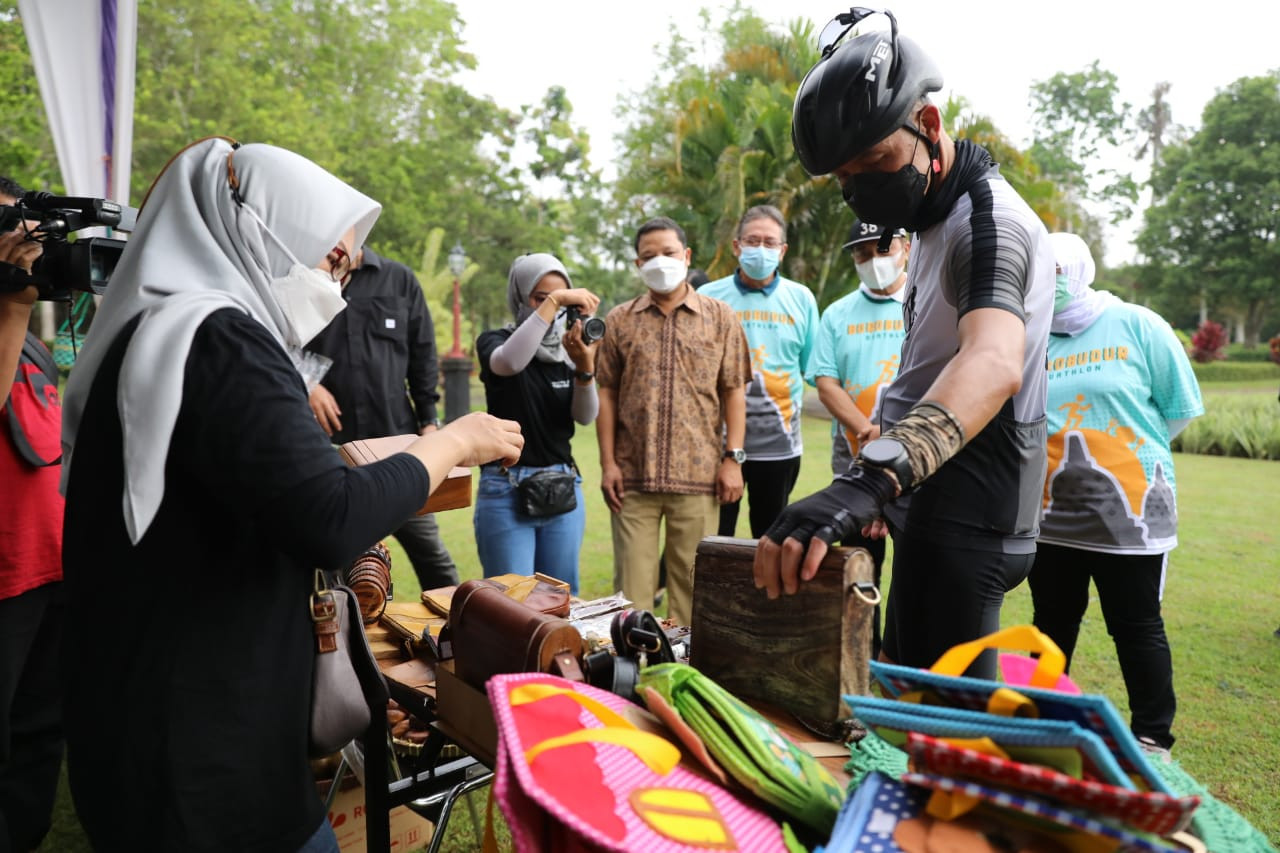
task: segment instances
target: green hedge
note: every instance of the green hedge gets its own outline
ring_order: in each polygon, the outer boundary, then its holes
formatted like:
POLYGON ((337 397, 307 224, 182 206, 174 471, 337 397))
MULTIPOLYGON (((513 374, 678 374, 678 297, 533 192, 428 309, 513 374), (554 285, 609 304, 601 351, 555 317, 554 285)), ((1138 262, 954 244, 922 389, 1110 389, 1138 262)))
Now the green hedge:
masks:
POLYGON ((1274 380, 1280 383, 1280 365, 1267 361, 1235 361, 1227 360, 1203 363, 1192 362, 1192 366, 1199 382, 1204 383, 1208 382, 1274 380))
POLYGON ((1280 403, 1274 393, 1210 393, 1205 395, 1206 414, 1195 419, 1172 441, 1172 448, 1176 451, 1199 454, 1243 457, 1257 459, 1280 460, 1280 403))
POLYGON ((1226 360, 1238 362, 1268 362, 1270 358, 1270 348, 1267 340, 1263 340, 1256 347, 1248 348, 1241 344, 1230 344, 1225 348, 1226 360))

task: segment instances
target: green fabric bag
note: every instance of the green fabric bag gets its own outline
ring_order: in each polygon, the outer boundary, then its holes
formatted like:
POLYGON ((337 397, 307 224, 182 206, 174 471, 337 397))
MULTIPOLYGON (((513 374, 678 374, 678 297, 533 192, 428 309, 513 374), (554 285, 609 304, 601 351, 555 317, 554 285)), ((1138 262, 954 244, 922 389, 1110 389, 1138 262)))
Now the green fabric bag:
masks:
POLYGON ((698 670, 685 664, 669 663, 642 668, 637 691, 653 713, 666 721, 673 710, 730 776, 761 799, 826 837, 830 832, 844 799, 844 790, 820 763, 785 737, 777 727, 698 670))

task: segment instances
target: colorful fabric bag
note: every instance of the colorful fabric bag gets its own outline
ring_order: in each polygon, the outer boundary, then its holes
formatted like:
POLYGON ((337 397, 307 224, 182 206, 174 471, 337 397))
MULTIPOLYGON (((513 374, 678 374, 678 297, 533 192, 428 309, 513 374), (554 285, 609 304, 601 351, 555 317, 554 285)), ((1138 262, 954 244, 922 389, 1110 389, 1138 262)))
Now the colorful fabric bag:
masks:
POLYGON ((653 851, 657 853, 716 850, 783 851, 800 849, 785 827, 714 782, 681 766, 681 753, 654 719, 636 706, 610 692, 537 672, 493 676, 486 684, 498 731, 494 796, 508 824, 516 851, 653 851))
POLYGON ((1106 696, 1090 694, 1075 695, 1051 689, 1063 672, 1064 658, 1051 639, 1031 626, 1025 625, 1005 629, 975 641, 957 646, 946 653, 928 670, 875 662, 870 665, 872 677, 893 698, 925 701, 932 705, 999 714, 1033 714, 1040 719, 1072 722, 1098 736, 1124 772, 1146 789, 1171 794, 1164 780, 1155 772, 1134 736, 1106 696), (1001 648, 1018 648, 1041 655, 1030 685, 1013 690, 998 682, 959 675, 983 650, 1001 648))

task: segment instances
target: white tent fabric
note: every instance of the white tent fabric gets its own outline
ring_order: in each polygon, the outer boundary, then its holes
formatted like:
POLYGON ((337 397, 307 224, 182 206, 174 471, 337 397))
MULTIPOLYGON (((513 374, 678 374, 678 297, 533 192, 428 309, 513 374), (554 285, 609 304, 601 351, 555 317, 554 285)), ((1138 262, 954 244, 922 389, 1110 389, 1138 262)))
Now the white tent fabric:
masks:
POLYGON ((19 0, 19 9, 54 141, 67 195, 105 197, 128 205, 131 168, 136 47, 137 0, 19 0), (114 34, 103 35, 104 23, 110 24, 110 11, 114 11, 114 34), (108 120, 112 125, 110 151, 107 147, 108 120), (114 85, 108 90, 103 82, 114 77, 114 85), (108 100, 114 101, 108 113, 108 100))

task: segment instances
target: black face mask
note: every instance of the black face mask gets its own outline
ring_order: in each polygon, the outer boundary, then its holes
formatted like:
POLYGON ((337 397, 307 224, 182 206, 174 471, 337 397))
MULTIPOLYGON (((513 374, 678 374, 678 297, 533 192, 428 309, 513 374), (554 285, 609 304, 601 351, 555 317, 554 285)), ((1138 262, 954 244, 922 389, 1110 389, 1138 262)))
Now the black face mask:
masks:
POLYGON ((908 164, 894 173, 864 173, 855 175, 842 189, 843 198, 862 222, 877 223, 888 229, 910 226, 916 212, 924 198, 927 185, 927 176, 919 172, 913 164, 908 164))
MULTIPOLYGON (((912 226, 915 214, 924 199, 928 185, 928 176, 920 173, 914 164, 915 150, 913 146, 912 161, 893 173, 876 172, 855 174, 842 188, 842 195, 846 203, 863 222, 876 223, 887 229, 912 226)), ((906 129, 930 145, 930 151, 936 148, 925 135, 915 128, 906 125, 906 129)))

